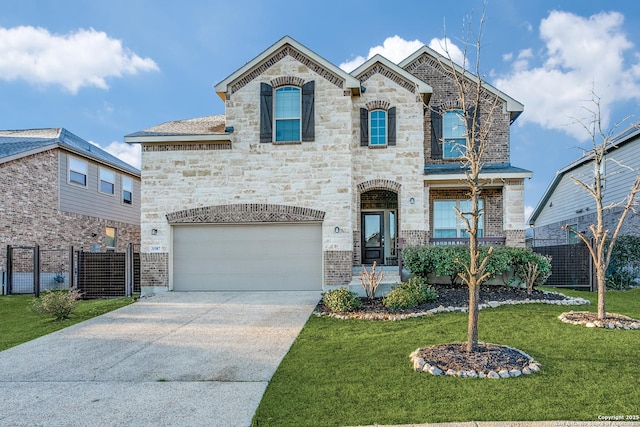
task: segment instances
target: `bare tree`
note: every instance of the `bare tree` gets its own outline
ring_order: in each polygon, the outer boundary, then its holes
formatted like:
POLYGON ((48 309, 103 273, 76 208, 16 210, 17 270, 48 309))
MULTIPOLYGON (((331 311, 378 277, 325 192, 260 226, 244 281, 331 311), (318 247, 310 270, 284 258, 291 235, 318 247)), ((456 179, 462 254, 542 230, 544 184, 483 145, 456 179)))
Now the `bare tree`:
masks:
POLYGON ((615 146, 613 135, 620 122, 615 125, 608 131, 602 130, 602 123, 600 99, 592 89, 591 100, 594 106, 594 110, 588 110, 591 116, 589 121, 577 120, 584 128, 590 137, 593 148, 586 155, 591 156, 594 167, 593 180, 581 179, 575 176, 571 176, 572 180, 594 200, 596 207, 596 221, 588 227, 589 233, 583 232, 568 224, 562 227, 576 234, 589 250, 595 270, 598 295, 598 320, 606 319, 606 310, 605 301, 606 285, 605 274, 611 259, 612 251, 626 217, 636 207, 635 196, 640 190, 640 175, 636 175, 635 180, 624 200, 604 204, 604 185, 603 166, 607 160, 605 157, 608 151, 615 146), (605 213, 623 205, 622 211, 612 231, 605 227, 605 213))
POLYGON ((457 215, 466 227, 469 238, 469 263, 463 263, 464 273, 458 275, 469 290, 468 333, 466 351, 471 352, 478 350, 478 322, 480 285, 489 278, 490 274, 485 269, 494 250, 491 246, 485 254, 481 253, 478 235, 480 217, 484 214, 480 204, 481 196, 484 184, 480 177, 485 161, 485 154, 491 143, 494 112, 503 106, 499 99, 484 89, 485 82, 480 71, 481 41, 485 15, 485 9, 483 9, 478 32, 474 33, 470 19, 466 31, 466 38, 462 41, 464 62, 467 62, 469 50, 475 51, 474 74, 454 64, 445 41, 445 49, 449 67, 442 67, 448 70, 457 90, 459 118, 466 124, 466 145, 458 147, 465 175, 465 182, 471 207, 467 212, 456 208, 457 215))

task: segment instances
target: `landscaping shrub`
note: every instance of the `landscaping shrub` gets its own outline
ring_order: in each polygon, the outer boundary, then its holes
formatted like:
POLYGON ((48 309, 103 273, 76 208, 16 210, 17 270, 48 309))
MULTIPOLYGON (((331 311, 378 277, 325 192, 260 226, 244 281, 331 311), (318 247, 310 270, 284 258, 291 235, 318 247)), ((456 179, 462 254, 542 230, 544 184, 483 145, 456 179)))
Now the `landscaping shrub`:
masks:
POLYGON ((610 263, 606 273, 605 279, 607 288, 612 289, 627 289, 637 285, 636 280, 638 270, 640 270, 640 237, 629 235, 619 236, 614 246, 610 263))
MULTIPOLYGON (((419 277, 426 278, 431 274, 450 277, 452 284, 459 283, 459 274, 464 272, 464 264, 469 263, 469 247, 464 245, 442 246, 430 245, 432 246, 407 247, 402 250, 403 265, 413 274, 419 277)), ((538 286, 543 284, 551 274, 551 265, 549 259, 528 249, 522 248, 501 247, 494 247, 494 251, 486 266, 487 271, 490 275, 490 279, 510 271, 514 273, 517 283, 525 283, 525 275, 521 268, 531 262, 536 265, 539 272, 535 282, 538 286)), ((481 256, 485 256, 489 248, 484 246, 479 248, 481 256)))
POLYGON ((425 284, 423 279, 418 277, 414 277, 406 281, 401 283, 390 291, 383 300, 383 305, 392 309, 405 309, 414 307, 424 302, 431 301, 437 299, 437 294, 433 288, 425 284))
POLYGON ((39 298, 36 298, 32 301, 31 306, 32 311, 38 314, 52 317, 57 321, 67 319, 72 314, 76 307, 77 301, 81 298, 81 293, 75 289, 68 291, 46 291, 42 292, 39 298))
POLYGON ((323 294, 322 300, 325 306, 330 310, 334 312, 348 312, 353 311, 361 306, 361 302, 357 294, 345 288, 336 289, 330 290, 323 294))

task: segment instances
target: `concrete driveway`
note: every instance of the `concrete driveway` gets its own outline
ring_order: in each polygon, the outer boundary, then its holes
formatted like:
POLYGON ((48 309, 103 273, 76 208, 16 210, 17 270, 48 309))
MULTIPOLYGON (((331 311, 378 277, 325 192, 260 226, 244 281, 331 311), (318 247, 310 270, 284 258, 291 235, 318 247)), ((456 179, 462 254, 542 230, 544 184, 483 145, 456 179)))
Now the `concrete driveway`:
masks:
POLYGON ((320 298, 320 292, 241 292, 181 293, 170 292, 143 299, 134 304, 13 348, 0 353, 0 425, 22 426, 248 426, 270 379, 320 298))

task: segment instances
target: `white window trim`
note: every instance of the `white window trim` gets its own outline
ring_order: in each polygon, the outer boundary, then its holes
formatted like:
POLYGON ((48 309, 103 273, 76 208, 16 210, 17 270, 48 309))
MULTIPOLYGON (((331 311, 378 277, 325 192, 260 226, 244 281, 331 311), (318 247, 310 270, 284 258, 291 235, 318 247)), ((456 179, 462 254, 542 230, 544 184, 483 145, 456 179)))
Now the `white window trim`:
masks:
POLYGON ((443 136, 442 134, 443 141, 442 158, 454 160, 455 159, 460 159, 464 155, 464 151, 468 146, 468 130, 465 122, 464 124, 465 128, 465 135, 462 137, 451 138, 447 138, 445 134, 444 123, 444 118, 447 113, 455 113, 461 118, 463 122, 465 121, 464 115, 462 110, 457 109, 445 111, 442 121, 443 121, 443 136), (459 154, 455 156, 447 156, 448 150, 444 149, 448 141, 455 141, 464 141, 464 143, 454 143, 457 148, 459 148, 459 154), (464 146, 464 150, 462 149, 464 146))
POLYGON ((87 188, 88 186, 88 173, 89 165, 87 161, 83 159, 72 156, 69 155, 67 161, 68 165, 67 170, 67 182, 72 185, 80 187, 87 188), (71 179, 71 171, 85 176, 85 184, 82 184, 71 179), (72 165, 73 162, 77 162, 84 166, 84 172, 73 168, 72 165))
POLYGON ((116 173, 112 170, 106 168, 100 167, 98 175, 98 192, 108 195, 114 196, 116 192, 115 190, 116 186, 116 173), (103 181, 107 183, 112 184, 112 191, 108 192, 102 191, 102 183, 103 181), (114 181, 109 181, 103 178, 103 172, 107 173, 112 175, 114 181))
MULTIPOLYGON (((434 212, 433 221, 433 225, 432 234, 436 239, 435 234, 437 229, 436 224, 435 211, 436 213, 435 204, 438 202, 447 202, 456 201, 456 206, 459 210, 461 202, 468 202, 470 199, 434 199, 432 208, 434 212)), ((478 229, 482 231, 482 236, 478 237, 485 237, 485 203, 484 199, 480 199, 479 202, 482 205, 480 209, 481 213, 479 218, 478 229)), ((452 213, 455 217, 456 223, 456 238, 469 238, 462 236, 458 236, 459 233, 466 232, 463 228, 458 227, 464 227, 464 222, 458 217, 457 213, 454 209, 452 213)))
POLYGON ((369 140, 368 144, 370 148, 383 148, 388 146, 388 128, 389 124, 388 119, 388 111, 383 109, 377 108, 378 109, 369 110, 368 115, 369 115, 368 119, 368 123, 369 129, 368 128, 369 136, 369 140), (372 113, 380 111, 384 113, 384 120, 385 124, 384 131, 385 129, 384 140, 384 144, 373 144, 372 141, 373 134, 372 129, 372 113))
POLYGON ((121 180, 122 185, 121 200, 122 205, 131 206, 133 205, 133 179, 130 177, 122 175, 121 180), (125 191, 128 191, 131 195, 131 202, 129 203, 125 202, 124 194, 125 196, 125 191), (129 182, 131 187, 127 190, 125 187, 125 182, 129 182))

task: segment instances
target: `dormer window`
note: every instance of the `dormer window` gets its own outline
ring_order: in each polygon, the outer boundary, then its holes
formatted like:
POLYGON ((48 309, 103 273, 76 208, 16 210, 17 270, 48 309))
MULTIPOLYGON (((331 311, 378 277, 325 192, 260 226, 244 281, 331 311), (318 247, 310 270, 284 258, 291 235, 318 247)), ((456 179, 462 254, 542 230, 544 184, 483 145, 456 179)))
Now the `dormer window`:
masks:
POLYGON ((396 143, 396 108, 392 107, 387 109, 378 108, 369 110, 365 108, 361 108, 360 113, 360 133, 361 131, 360 142, 360 146, 379 147, 394 146, 396 143))
POLYGON ((289 84, 275 88, 271 84, 261 83, 260 88, 260 142, 286 142, 293 142, 297 143, 315 140, 315 125, 314 108, 315 84, 313 80, 298 86, 289 84))
POLYGON ((372 146, 383 146, 387 145, 387 112, 383 110, 374 110, 369 113, 369 125, 370 129, 369 138, 369 144, 372 146))

